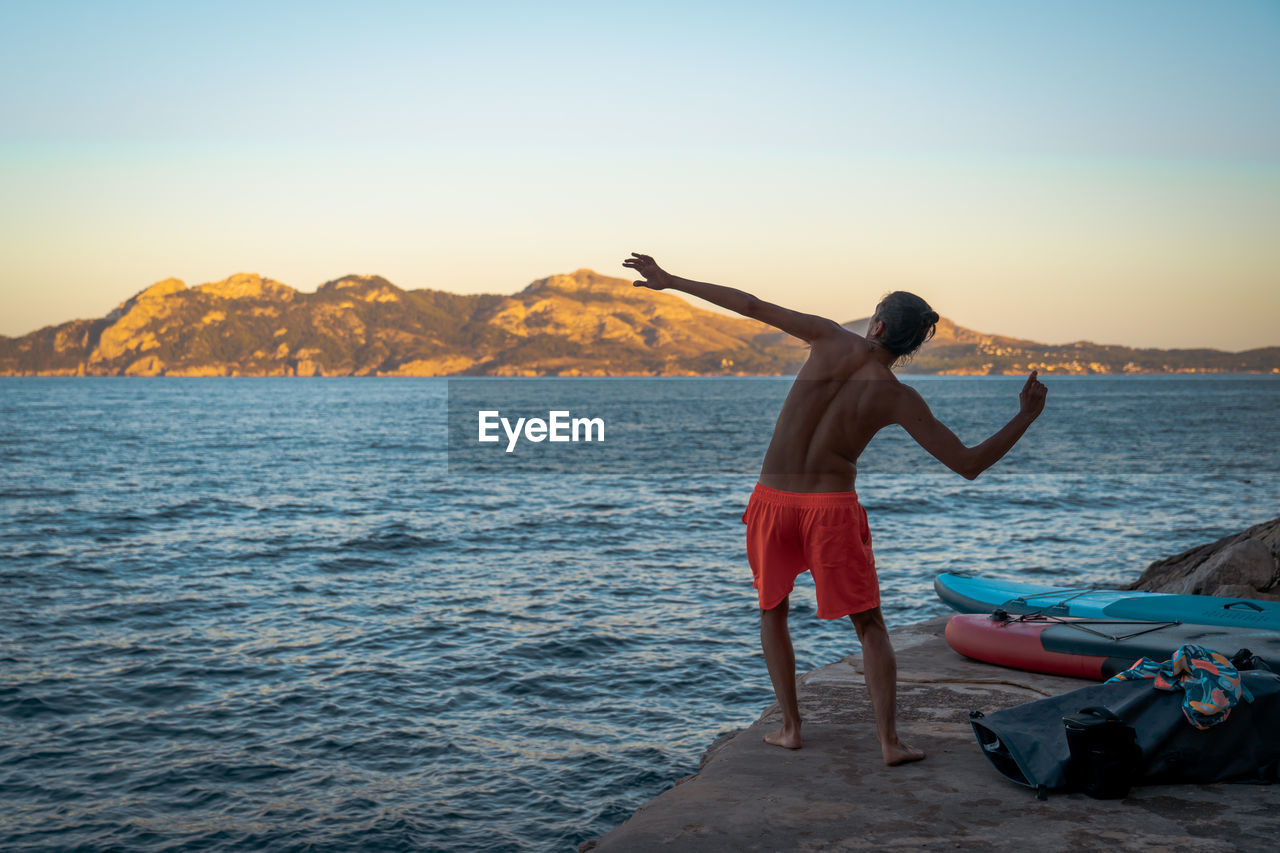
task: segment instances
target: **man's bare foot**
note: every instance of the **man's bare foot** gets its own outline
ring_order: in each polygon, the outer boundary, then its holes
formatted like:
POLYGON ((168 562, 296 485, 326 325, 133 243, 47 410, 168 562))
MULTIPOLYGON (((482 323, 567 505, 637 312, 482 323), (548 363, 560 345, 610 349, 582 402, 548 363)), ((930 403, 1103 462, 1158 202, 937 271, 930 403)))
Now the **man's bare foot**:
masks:
POLYGON ((900 742, 888 745, 882 745, 882 755, 885 765, 894 766, 910 762, 925 759, 925 753, 920 750, 914 749, 900 742))
POLYGON ((784 726, 780 729, 763 736, 763 740, 770 744, 784 748, 791 749, 800 749, 802 744, 799 727, 793 727, 784 726))

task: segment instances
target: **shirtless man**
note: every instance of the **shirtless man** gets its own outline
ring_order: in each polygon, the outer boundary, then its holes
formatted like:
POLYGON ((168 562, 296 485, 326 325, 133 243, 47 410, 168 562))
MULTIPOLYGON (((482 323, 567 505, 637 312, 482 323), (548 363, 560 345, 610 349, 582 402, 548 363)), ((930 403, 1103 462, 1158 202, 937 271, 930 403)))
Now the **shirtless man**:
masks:
POLYGON ((789 600, 795 577, 808 569, 814 576, 819 618, 851 618, 862 646, 865 679, 872 703, 884 762, 890 766, 924 758, 924 753, 900 741, 896 728, 896 661, 882 614, 866 515, 854 490, 857 458, 872 438, 883 427, 898 423, 927 451, 958 474, 972 480, 1003 457, 1043 410, 1047 390, 1033 370, 1021 391, 1019 412, 994 435, 972 448, 964 445, 931 411, 919 393, 896 379, 890 368, 932 336, 938 317, 920 297, 899 290, 880 301, 863 338, 833 321, 770 304, 740 290, 676 277, 661 269, 651 256, 634 253, 622 263, 645 277, 634 284, 657 290, 675 289, 768 324, 810 344, 810 353, 784 403, 743 520, 747 525, 748 556, 761 609, 761 643, 782 716, 782 728, 763 737, 770 744, 797 750, 802 745, 793 649, 787 623, 789 600))

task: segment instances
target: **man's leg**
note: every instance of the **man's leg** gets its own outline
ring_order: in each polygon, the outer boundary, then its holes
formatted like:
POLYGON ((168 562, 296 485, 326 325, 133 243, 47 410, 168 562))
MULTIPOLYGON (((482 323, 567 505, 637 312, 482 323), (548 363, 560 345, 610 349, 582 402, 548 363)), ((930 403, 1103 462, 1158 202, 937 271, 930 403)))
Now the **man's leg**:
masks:
POLYGON ((789 595, 776 608, 761 611, 761 642, 767 666, 783 719, 782 728, 763 737, 766 742, 785 748, 796 749, 801 748, 800 721, 795 680, 795 659, 788 628, 789 595))
POLYGON ((864 676, 873 707, 884 762, 890 766, 924 758, 924 752, 913 749, 900 741, 896 729, 896 661, 889 636, 879 607, 850 616, 862 646, 864 676))

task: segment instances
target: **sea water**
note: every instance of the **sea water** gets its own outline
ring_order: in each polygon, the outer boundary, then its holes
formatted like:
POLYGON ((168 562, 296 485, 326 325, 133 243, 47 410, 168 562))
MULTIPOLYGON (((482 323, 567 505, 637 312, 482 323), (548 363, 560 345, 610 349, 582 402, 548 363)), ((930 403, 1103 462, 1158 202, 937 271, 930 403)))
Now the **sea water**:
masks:
MULTIPOLYGON (((574 394, 604 422, 605 438, 630 436, 626 460, 594 458, 588 445, 558 447, 574 465, 542 466, 528 445, 513 465, 491 456, 458 464, 467 449, 446 440, 449 416, 471 417, 444 379, 0 379, 0 848, 8 850, 565 850, 605 832, 689 772, 716 734, 750 724, 771 701, 740 519, 789 379, 524 380, 483 387, 555 408, 557 394, 574 394)), ((1050 377, 1046 412, 1005 460, 972 483, 950 473, 893 428, 866 451, 856 487, 870 517, 887 620, 893 627, 946 612, 930 591, 935 573, 959 570, 1068 585, 1128 583, 1151 561, 1280 514, 1280 381, 1273 377, 1050 377)), ((984 439, 1016 412, 1020 378, 907 378, 968 444, 984 439)), ((807 575, 791 598, 798 671, 835 661, 858 648, 848 621, 818 621, 807 575)))

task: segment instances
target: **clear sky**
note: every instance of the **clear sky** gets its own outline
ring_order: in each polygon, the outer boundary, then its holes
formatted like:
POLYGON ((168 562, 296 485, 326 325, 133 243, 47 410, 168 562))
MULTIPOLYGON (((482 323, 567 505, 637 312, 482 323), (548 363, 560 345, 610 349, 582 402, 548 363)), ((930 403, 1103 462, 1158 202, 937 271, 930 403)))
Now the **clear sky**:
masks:
POLYGON ((627 251, 646 251, 677 274, 743 287, 771 300, 842 320, 864 316, 888 289, 912 289, 965 327, 1056 343, 1083 339, 1139 346, 1246 348, 1280 343, 1280 2, 1144 0, 1093 2, 483 2, 80 2, 4 0, 0 22, 0 333, 12 335, 73 318, 99 316, 153 281, 176 275, 191 285, 254 271, 307 291, 346 273, 382 274, 402 287, 510 294, 538 277, 585 267, 620 276, 627 251))

